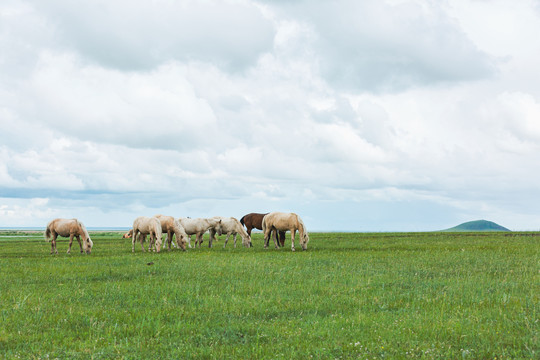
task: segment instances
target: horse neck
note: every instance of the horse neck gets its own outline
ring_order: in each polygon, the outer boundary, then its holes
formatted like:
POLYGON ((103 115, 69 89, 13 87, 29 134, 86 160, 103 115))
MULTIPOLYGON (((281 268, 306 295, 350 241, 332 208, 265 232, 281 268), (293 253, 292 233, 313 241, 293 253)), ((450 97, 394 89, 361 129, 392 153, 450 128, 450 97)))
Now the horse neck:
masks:
POLYGON ((248 237, 248 234, 244 227, 239 223, 235 222, 236 231, 240 233, 243 236, 248 237))
POLYGON ((77 221, 77 223, 81 231, 80 231, 83 238, 83 241, 85 241, 90 238, 90 237, 87 230, 83 224, 81 222, 77 221))

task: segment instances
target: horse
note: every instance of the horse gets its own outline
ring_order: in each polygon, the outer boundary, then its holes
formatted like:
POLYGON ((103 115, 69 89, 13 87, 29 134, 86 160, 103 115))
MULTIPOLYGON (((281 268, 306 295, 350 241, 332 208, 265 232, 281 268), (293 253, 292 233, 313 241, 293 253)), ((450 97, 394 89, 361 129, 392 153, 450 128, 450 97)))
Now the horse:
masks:
MULTIPOLYGON (((251 239, 251 232, 253 228, 257 229, 262 230, 262 218, 269 213, 264 214, 258 213, 249 213, 241 218, 240 221, 241 224, 246 226, 248 235, 249 235, 251 239)), ((285 241, 285 231, 279 231, 279 243, 283 248, 285 241)))
POLYGON ((58 254, 56 246, 56 240, 58 236, 66 237, 70 237, 69 247, 67 251, 68 255, 70 252, 74 236, 80 244, 80 252, 83 253, 90 254, 93 246, 93 243, 84 225, 78 219, 64 219, 58 218, 49 222, 45 231, 44 236, 48 242, 52 235, 51 248, 51 254, 55 253, 58 254), (82 244, 80 238, 82 236, 82 244))
POLYGON ((133 253, 135 250, 135 243, 139 235, 141 247, 143 252, 145 251, 143 244, 146 235, 150 235, 150 242, 148 248, 149 252, 155 245, 155 250, 159 253, 161 249, 162 241, 162 229, 160 220, 154 217, 150 217, 140 216, 135 219, 133 223, 132 251, 133 253))
POLYGON ((172 240, 174 235, 176 235, 176 242, 179 248, 181 248, 184 252, 186 249, 186 244, 188 237, 183 227, 178 220, 171 216, 167 216, 159 214, 154 216, 156 218, 160 221, 163 233, 167 233, 167 239, 168 249, 171 250, 171 246, 172 240))
MULTIPOLYGON (((188 245, 191 249, 191 242, 190 235, 196 235, 195 244, 195 248, 198 244, 200 248, 203 241, 203 236, 206 231, 212 229, 220 235, 221 235, 221 219, 213 218, 182 218, 182 217, 178 219, 180 223, 184 228, 186 233, 188 235, 188 245)), ((211 242, 208 246, 211 247, 211 242)))
POLYGON ((122 239, 125 239, 132 238, 133 234, 133 229, 130 229, 127 233, 123 234, 122 239))
MULTIPOLYGON (((262 223, 265 243, 263 248, 267 248, 269 243, 270 237, 272 231, 291 231, 291 250, 295 251, 294 243, 295 233, 298 229, 301 245, 303 250, 307 250, 307 244, 309 241, 307 230, 301 218, 297 214, 293 213, 272 212, 264 216, 262 223)), ((277 239, 276 241, 277 236, 274 236, 275 247, 278 248, 277 239)))
MULTIPOLYGON (((234 238, 234 247, 236 248, 237 233, 242 237, 242 244, 246 247, 252 247, 251 238, 243 227, 241 223, 236 218, 232 217, 213 217, 221 220, 221 228, 222 234, 226 234, 227 236, 223 247, 225 248, 231 234, 234 238)), ((210 233, 209 245, 211 248, 212 242, 215 238, 215 230, 211 229, 210 233)))

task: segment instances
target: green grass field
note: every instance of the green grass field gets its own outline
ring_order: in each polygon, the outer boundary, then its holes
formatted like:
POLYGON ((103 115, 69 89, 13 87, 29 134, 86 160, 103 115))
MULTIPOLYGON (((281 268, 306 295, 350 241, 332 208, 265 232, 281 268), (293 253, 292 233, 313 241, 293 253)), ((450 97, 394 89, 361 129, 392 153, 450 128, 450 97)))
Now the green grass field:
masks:
POLYGON ((289 237, 285 249, 263 249, 260 233, 253 235, 255 248, 222 248, 224 237, 212 248, 156 253, 131 252, 131 240, 124 240, 116 233, 91 233, 95 246, 91 255, 80 255, 76 242, 71 255, 66 254, 67 238, 58 242, 59 255, 50 255, 50 244, 44 241, 41 234, 28 235, 0 233, 0 358, 41 359, 169 359, 340 359, 539 359, 540 233, 382 233, 378 234, 312 233, 308 251, 291 252, 289 237))

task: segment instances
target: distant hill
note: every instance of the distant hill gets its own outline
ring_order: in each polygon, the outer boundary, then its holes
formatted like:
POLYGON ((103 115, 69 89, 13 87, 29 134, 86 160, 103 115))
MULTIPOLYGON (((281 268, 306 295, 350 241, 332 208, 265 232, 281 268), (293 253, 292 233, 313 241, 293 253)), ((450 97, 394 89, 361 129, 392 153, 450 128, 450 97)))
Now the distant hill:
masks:
POLYGON ((512 231, 508 229, 493 222, 484 220, 473 221, 464 223, 452 228, 444 230, 442 231, 453 231, 457 232, 462 231, 466 232, 467 231, 512 231))

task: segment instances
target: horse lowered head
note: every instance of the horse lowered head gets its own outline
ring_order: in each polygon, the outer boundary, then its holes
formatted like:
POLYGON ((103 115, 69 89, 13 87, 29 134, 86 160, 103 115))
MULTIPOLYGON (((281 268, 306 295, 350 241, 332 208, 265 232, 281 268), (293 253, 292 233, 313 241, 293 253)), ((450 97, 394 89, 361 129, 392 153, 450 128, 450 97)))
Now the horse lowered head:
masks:
POLYGON ((82 246, 83 247, 83 251, 87 254, 91 254, 91 251, 93 246, 93 242, 89 236, 87 239, 83 239, 82 246))
POLYGON ((174 219, 174 225, 177 244, 184 252, 186 249, 186 245, 188 241, 188 236, 183 227, 178 219, 174 219))
POLYGON ((300 243, 303 250, 307 250, 307 244, 309 241, 309 236, 307 232, 307 231, 304 230, 304 236, 300 238, 300 243))

